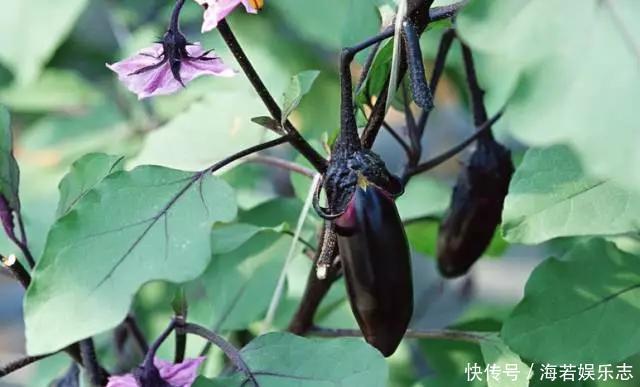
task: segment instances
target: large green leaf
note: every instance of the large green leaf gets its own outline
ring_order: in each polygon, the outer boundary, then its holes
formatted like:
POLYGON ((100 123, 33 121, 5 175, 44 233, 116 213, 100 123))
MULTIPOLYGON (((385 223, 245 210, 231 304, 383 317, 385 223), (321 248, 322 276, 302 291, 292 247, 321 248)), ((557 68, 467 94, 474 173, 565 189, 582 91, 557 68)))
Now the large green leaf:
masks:
POLYGON ((441 217, 449 205, 450 199, 451 189, 437 180, 429 178, 416 177, 407 184, 404 194, 398 199, 396 203, 402 219, 407 220, 413 220, 425 217, 441 217))
POLYGON ((224 245, 224 250, 217 249, 221 254, 214 255, 208 268, 193 285, 199 284, 205 291, 207 297, 198 302, 198 320, 218 330, 235 330, 246 329, 250 324, 263 318, 276 285, 291 238, 283 235, 275 229, 257 227, 245 224, 233 224, 215 228, 212 237, 212 245, 224 245))
POLYGON ((18 79, 22 82, 32 81, 70 30, 87 3, 87 0, 69 0, 52 2, 47 0, 32 0, 28 1, 15 1, 3 2, 3 8, 0 14, 0 60, 15 73, 18 79))
MULTIPOLYGON (((258 205, 248 210, 239 212, 237 222, 215 226, 212 232, 213 258, 205 273, 190 285, 196 302, 192 302, 192 317, 204 324, 224 330, 246 329, 250 324, 263 318, 273 294, 289 248, 293 237, 282 232, 295 225, 303 205, 299 200, 278 198, 258 205), (203 292, 207 297, 202 297, 203 292)), ((306 222, 303 234, 303 238, 309 238, 314 234, 316 229, 310 222, 306 222)), ((307 269, 301 276, 305 281, 307 269)), ((291 278, 286 284, 291 287, 291 278)))
MULTIPOLYGON (((466 369, 469 369, 469 376, 474 366, 484 370, 486 366, 484 357, 478 344, 473 342, 442 339, 420 340, 420 348, 433 372, 432 376, 418 385, 427 387, 444 386, 458 387, 469 386, 475 387, 486 386, 486 379, 483 373, 481 380, 467 376, 466 369)), ((479 335, 489 335, 501 326, 498 321, 482 319, 465 322, 452 328, 458 331, 468 332, 479 335), (487 330, 491 332, 478 332, 487 330)))
POLYGON ((9 112, 5 108, 0 105, 0 192, 5 198, 13 210, 20 210, 20 202, 18 192, 20 175, 17 163, 13 153, 13 137, 11 128, 9 112))
POLYGON ((521 360, 519 356, 511 351, 504 343, 497 334, 490 334, 485 336, 480 342, 480 346, 485 363, 490 367, 485 375, 488 387, 525 387, 529 386, 528 376, 531 368, 521 360))
POLYGON ((527 282, 524 299, 518 304, 510 317, 505 321, 501 334, 504 340, 514 352, 527 359, 555 364, 573 364, 590 363, 601 364, 620 361, 640 351, 640 333, 635 322, 640 316, 640 261, 637 256, 622 252, 612 244, 598 239, 594 239, 577 245, 560 260, 551 258, 536 268, 527 282))
MULTIPOLYGON (((352 338, 328 339, 309 339, 286 333, 272 333, 257 337, 239 352, 262 387, 295 387, 303 385, 307 387, 336 386, 353 386, 382 387, 387 385, 388 370, 386 362, 380 353, 360 339, 352 338)), ((235 384, 225 384, 229 387, 246 385, 237 380, 235 384)))
POLYGON ((154 279, 181 282, 191 280, 203 271, 211 257, 210 235, 211 225, 216 221, 229 221, 237 215, 233 192, 225 182, 207 173, 191 173, 154 166, 143 166, 128 172, 115 172, 82 197, 74 208, 56 222, 49 233, 44 253, 37 265, 25 299, 25 318, 28 353, 36 354, 56 351, 73 342, 116 326, 125 316, 129 309, 131 298, 141 285, 154 279))
POLYGON ((471 1, 457 20, 461 37, 470 44, 483 64, 480 76, 494 108, 502 107, 506 98, 511 97, 505 116, 508 130, 518 139, 531 146, 546 146, 559 143, 571 144, 590 173, 605 179, 611 178, 628 187, 640 190, 640 154, 636 151, 640 140, 640 132, 637 117, 637 102, 640 98, 640 25, 634 17, 640 13, 640 2, 633 0, 576 0, 568 1, 542 0, 522 0, 504 1, 471 1))
POLYGON ((503 215, 503 229, 506 239, 512 242, 527 243, 538 243, 557 237, 579 235, 610 235, 636 231, 640 226, 640 194, 625 189, 610 180, 603 180, 587 176, 573 153, 566 146, 555 146, 550 148, 529 150, 513 177, 505 203, 503 215))
POLYGON ((198 170, 247 147, 259 143, 265 130, 250 121, 250 117, 259 115, 263 108, 252 92, 243 90, 233 91, 221 91, 207 95, 203 100, 192 104, 174 118, 147 136, 143 147, 138 157, 134 160, 134 164, 152 164, 190 170, 198 170))
POLYGON ((88 192, 110 174, 123 169, 123 157, 121 157, 99 153, 92 153, 84 156, 72 164, 70 171, 59 184, 60 198, 55 216, 60 217, 64 215, 88 192))
POLYGON ((271 5, 283 15, 282 20, 292 26, 298 35, 304 39, 316 42, 329 49, 338 49, 342 47, 353 45, 378 32, 380 21, 377 11, 372 0, 325 0, 321 2, 301 2, 297 0, 280 0, 271 5))

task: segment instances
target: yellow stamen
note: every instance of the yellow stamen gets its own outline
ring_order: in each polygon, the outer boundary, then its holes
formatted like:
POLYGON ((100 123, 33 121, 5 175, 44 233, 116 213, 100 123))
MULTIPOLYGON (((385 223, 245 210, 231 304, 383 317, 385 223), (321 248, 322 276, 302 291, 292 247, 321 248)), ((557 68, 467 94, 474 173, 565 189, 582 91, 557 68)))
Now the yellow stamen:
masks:
POLYGON ((366 190, 369 184, 369 182, 366 177, 365 177, 360 173, 358 173, 357 176, 357 182, 358 186, 364 190, 366 190))
POLYGON ((264 4, 264 0, 249 0, 249 3, 254 9, 259 10, 263 8, 264 4))

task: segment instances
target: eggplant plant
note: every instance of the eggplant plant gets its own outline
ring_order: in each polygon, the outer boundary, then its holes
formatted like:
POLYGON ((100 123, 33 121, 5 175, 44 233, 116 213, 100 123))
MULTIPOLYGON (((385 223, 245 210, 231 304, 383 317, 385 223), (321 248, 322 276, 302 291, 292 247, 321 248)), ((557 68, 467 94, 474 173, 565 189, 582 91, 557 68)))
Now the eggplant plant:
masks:
POLYGON ((392 0, 193 0, 118 2, 58 1, 7 2, 0 13, 0 96, 0 220, 5 237, 0 242, 0 285, 2 301, 0 316, 10 335, 25 336, 25 348, 0 349, 16 358, 0 367, 0 384, 36 386, 179 387, 236 386, 520 386, 579 381, 583 386, 632 385, 640 349, 634 317, 639 314, 640 184, 636 106, 640 98, 640 32, 633 22, 640 10, 632 1, 594 0, 551 2, 392 0), (281 99, 271 93, 284 88, 281 99))

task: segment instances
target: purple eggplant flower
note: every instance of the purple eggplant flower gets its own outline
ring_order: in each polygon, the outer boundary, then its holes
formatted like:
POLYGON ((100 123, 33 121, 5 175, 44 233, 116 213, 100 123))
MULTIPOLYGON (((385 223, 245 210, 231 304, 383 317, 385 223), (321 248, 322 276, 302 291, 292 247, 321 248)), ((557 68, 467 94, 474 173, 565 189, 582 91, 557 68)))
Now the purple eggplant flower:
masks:
POLYGON ((185 84, 198 77, 204 75, 230 77, 235 75, 235 71, 224 64, 222 60, 211 51, 204 51, 199 43, 189 44, 181 33, 169 30, 165 35, 160 43, 157 43, 122 61, 107 65, 108 68, 117 73, 120 81, 131 91, 138 95, 139 99, 160 95, 170 94, 182 88, 185 84))
POLYGON ((181 363, 174 364, 158 358, 154 358, 154 367, 147 369, 142 366, 131 373, 119 376, 110 376, 106 387, 190 387, 194 382, 198 375, 198 369, 205 357, 199 357, 194 359, 188 359, 181 363))
POLYGON ((205 9, 204 16, 204 20, 202 26, 202 33, 215 29, 220 21, 227 17, 227 15, 233 11, 238 5, 242 4, 245 8, 246 12, 254 14, 262 7, 264 0, 194 0, 205 9))

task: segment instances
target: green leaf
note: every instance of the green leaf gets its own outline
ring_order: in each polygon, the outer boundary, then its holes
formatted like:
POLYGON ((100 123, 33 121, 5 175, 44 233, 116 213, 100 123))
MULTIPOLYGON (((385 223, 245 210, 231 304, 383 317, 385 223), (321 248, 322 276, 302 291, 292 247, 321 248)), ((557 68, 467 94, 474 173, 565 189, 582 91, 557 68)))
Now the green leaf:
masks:
POLYGON ((578 244, 560 260, 552 258, 539 265, 534 271, 527 282, 524 299, 518 304, 511 315, 504 323, 501 335, 510 348, 524 358, 539 362, 548 362, 554 364, 574 364, 589 363, 602 364, 620 361, 640 351, 640 332, 634 322, 640 317, 640 261, 637 256, 621 252, 612 244, 595 238, 586 242, 578 244))
POLYGON ((92 153, 84 156, 72 164, 69 173, 62 180, 59 185, 60 197, 56 214, 57 218, 61 217, 70 211, 79 200, 105 178, 112 173, 123 169, 123 157, 114 156, 101 153, 92 153))
POLYGON ((458 17, 456 22, 462 38, 469 43, 482 64, 479 76, 489 94, 488 99, 493 111, 510 99, 504 119, 506 129, 519 140, 530 146, 542 147, 562 143, 570 145, 590 174, 605 179, 612 178, 616 183, 640 191, 640 159, 636 147, 640 140, 637 116, 637 102, 640 98, 640 28, 634 16, 640 14, 640 2, 632 0, 606 1, 594 0, 558 2, 554 0, 531 1, 527 0, 501 1, 472 1, 458 17))
POLYGON ((360 89, 356 91, 356 102, 361 106, 369 103, 367 96, 378 96, 383 90, 390 73, 391 67, 391 62, 393 54, 393 41, 390 40, 382 44, 374 59, 366 79, 360 89))
POLYGON ((101 98, 94 86, 72 71, 50 69, 43 72, 39 78, 27 84, 15 83, 0 92, 0 101, 14 110, 25 112, 58 111, 81 111, 99 102, 101 98))
POLYGON ((50 230, 44 252, 35 269, 32 283, 27 292, 25 300, 25 317, 27 348, 30 354, 41 354, 58 350, 71 343, 114 327, 124 318, 129 309, 132 297, 141 285, 152 280, 183 282, 193 279, 204 270, 211 257, 210 235, 211 225, 217 221, 229 221, 237 215, 233 191, 224 181, 207 173, 191 173, 154 166, 143 166, 128 172, 117 172, 110 175, 85 195, 71 211, 57 221, 50 230), (69 319, 69 315, 83 318, 69 319))
POLYGON ((403 195, 396 202, 399 212, 403 220, 417 219, 427 217, 440 217, 447 209, 450 201, 451 189, 437 180, 428 178, 417 177, 410 180, 403 195))
POLYGON ((279 20, 291 26, 302 39, 316 43, 326 49, 335 50, 355 44, 378 32, 380 27, 379 15, 372 0, 324 0, 320 2, 301 2, 297 0, 280 0, 271 5, 282 15, 279 20))
POLYGON ((62 2, 53 2, 46 0, 33 0, 29 1, 17 1, 5 2, 0 17, 0 61, 12 70, 20 82, 29 82, 36 78, 42 68, 71 29, 76 20, 87 4, 87 0, 66 0, 62 2))
POLYGON ((221 224, 214 226, 212 233, 212 254, 219 255, 231 252, 237 249, 257 234, 270 229, 264 228, 249 224, 237 223, 233 223, 231 224, 221 224))
POLYGON ((514 353, 508 348, 497 334, 492 334, 484 336, 480 343, 481 351, 486 364, 494 368, 497 372, 496 377, 492 377, 492 375, 488 375, 486 379, 488 387, 527 387, 529 384, 528 375, 530 371, 530 367, 522 361, 518 355, 514 353), (507 366, 513 367, 518 373, 511 377, 504 373, 507 366))
POLYGON ((546 149, 532 149, 527 152, 523 161, 514 174, 505 203, 503 214, 503 231, 506 239, 512 242, 536 244, 557 237, 583 235, 612 235, 636 231, 640 226, 640 194, 626 190, 610 180, 604 180, 590 177, 585 174, 579 161, 566 146, 554 146, 546 149))
MULTIPOLYGON (((145 142, 139 154, 132 162, 136 165, 152 164, 187 170, 200 170, 236 152, 258 143, 264 136, 264 129, 253 124, 248 118, 262 114, 264 107, 257 102, 253 91, 243 90, 232 91, 222 90, 207 95, 201 100, 186 107, 168 122, 145 137, 145 142)), ((215 82, 214 86, 222 87, 215 82)))
MULTIPOLYGON (((254 234, 243 244, 229 253, 214 255, 208 268, 196 282, 203 287, 207 295, 199 304, 200 310, 201 322, 213 327, 217 330, 235 330, 246 329, 251 323, 261 320, 264 316, 277 282, 291 239, 272 229, 262 228, 254 234)), ((220 240, 220 235, 214 235, 213 243, 220 240)), ((231 226, 235 231, 239 228, 231 226)))
POLYGON ((437 222, 431 221, 421 221, 406 225, 405 230, 411 248, 422 254, 429 256, 435 256, 436 254, 439 225, 437 222))
MULTIPOLYGON (((303 385, 307 387, 336 386, 352 386, 383 387, 387 385, 388 369, 386 362, 380 353, 360 339, 352 338, 328 339, 309 339, 286 333, 271 333, 256 338, 243 348, 240 353, 261 387, 295 387, 303 385)), ((226 385, 230 387, 244 385, 237 383, 226 385)))
POLYGON ((20 141, 22 146, 28 151, 54 151, 65 156, 70 153, 82 152, 76 159, 87 153, 86 149, 104 138, 109 140, 101 142, 112 146, 120 141, 118 137, 123 137, 122 131, 130 136, 132 128, 128 126, 122 113, 114 102, 105 101, 86 110, 54 114, 47 114, 30 125, 21 134, 20 141))
POLYGON ((298 106, 303 96, 307 94, 320 73, 318 70, 308 70, 299 73, 292 77, 291 81, 284 93, 283 97, 282 110, 281 125, 283 127, 289 116, 298 106))
POLYGON ((20 210, 19 189, 19 185, 20 175, 19 168, 13 153, 13 136, 11 128, 10 116, 8 111, 4 107, 0 106, 0 131, 2 132, 0 136, 0 192, 6 199, 11 209, 20 210))
POLYGON ((279 134, 285 134, 284 130, 281 124, 276 120, 271 117, 267 116, 260 116, 256 117, 252 117, 251 121, 263 127, 273 131, 279 134))
MULTIPOLYGON (((214 256, 209 266, 203 275, 191 284, 192 293, 198 298, 190 316, 201 323, 224 330, 246 329, 250 324, 260 320, 264 317, 274 291, 290 245, 292 241, 291 236, 283 234, 283 230, 296 223, 303 204, 298 199, 285 199, 279 198, 261 204, 249 210, 240 212, 236 223, 214 226, 212 234, 212 241, 214 256), (202 297, 203 290, 207 297, 202 297)), ((307 224, 306 232, 310 234, 315 230, 307 224)))
MULTIPOLYGON (((457 341, 442 339, 434 339, 432 340, 419 340, 420 348, 433 371, 434 377, 426 380, 421 386, 447 386, 456 387, 471 386, 475 387, 486 386, 486 380, 483 375, 482 381, 474 380, 469 382, 464 368, 476 365, 484 370, 486 365, 478 344, 465 341, 457 341)), ((462 324, 457 325, 453 328, 458 331, 470 332, 474 334, 488 335, 487 330, 494 331, 500 327, 500 323, 492 320, 481 319, 467 322, 462 324)))

